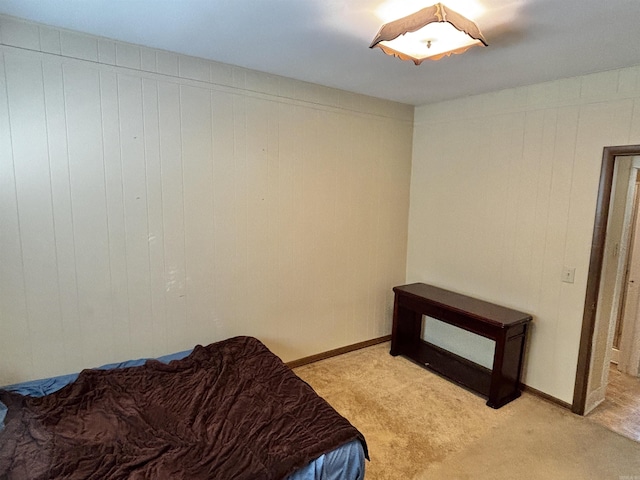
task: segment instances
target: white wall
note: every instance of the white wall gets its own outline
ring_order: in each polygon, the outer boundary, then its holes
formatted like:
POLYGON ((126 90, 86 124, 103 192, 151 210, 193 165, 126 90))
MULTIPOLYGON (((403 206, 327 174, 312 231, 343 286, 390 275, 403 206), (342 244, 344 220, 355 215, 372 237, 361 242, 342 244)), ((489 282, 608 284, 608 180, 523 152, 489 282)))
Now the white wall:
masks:
POLYGON ((405 270, 413 107, 397 104, 221 64, 41 26, 0 16, 0 371, 0 385, 74 371, 112 361, 163 354, 241 334, 257 336, 286 361, 389 334, 393 286, 404 282, 405 270))
POLYGON ((413 165, 412 169, 407 272, 408 282, 424 281, 531 313, 534 317, 525 375, 526 384, 566 402, 572 401, 602 150, 604 146, 640 143, 640 67, 636 67, 496 92, 417 108, 415 116, 413 165), (575 284, 561 283, 562 265, 576 268, 575 284))

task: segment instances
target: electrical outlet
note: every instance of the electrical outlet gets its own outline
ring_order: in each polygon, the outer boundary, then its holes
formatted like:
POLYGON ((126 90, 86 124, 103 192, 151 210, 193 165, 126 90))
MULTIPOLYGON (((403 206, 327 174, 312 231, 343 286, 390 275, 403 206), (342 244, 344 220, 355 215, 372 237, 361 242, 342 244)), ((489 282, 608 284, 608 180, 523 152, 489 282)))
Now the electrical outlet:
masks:
POLYGON ((564 266, 562 272, 562 282, 569 283, 574 283, 575 275, 575 268, 568 267, 564 266))

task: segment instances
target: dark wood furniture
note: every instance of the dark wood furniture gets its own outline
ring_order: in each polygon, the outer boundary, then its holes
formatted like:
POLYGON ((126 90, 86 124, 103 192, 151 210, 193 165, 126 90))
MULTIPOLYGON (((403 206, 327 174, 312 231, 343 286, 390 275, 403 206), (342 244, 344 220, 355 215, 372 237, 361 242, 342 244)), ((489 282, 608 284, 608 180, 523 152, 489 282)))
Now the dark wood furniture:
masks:
POLYGON ((452 380, 487 397, 487 405, 497 409, 520 396, 520 380, 527 329, 532 317, 528 314, 422 283, 393 287, 395 294, 391 351, 392 356, 403 355, 452 380), (493 366, 491 370, 421 339, 423 314, 495 341, 493 366))

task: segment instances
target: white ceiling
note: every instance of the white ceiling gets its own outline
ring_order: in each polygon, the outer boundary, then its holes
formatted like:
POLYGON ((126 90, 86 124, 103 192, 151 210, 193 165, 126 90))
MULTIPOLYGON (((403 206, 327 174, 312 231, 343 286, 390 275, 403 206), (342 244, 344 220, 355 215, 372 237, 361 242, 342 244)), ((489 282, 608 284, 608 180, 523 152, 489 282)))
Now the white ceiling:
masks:
POLYGON ((46 24, 218 61, 396 101, 417 105, 474 94, 640 64, 640 0, 443 0, 444 4, 464 13, 465 3, 481 4, 485 11, 475 18, 489 44, 487 48, 473 48, 464 54, 424 63, 420 66, 387 56, 378 49, 368 49, 369 44, 383 21, 378 15, 385 2, 393 1, 411 5, 413 11, 436 2, 428 0, 0 0, 0 12, 46 24))

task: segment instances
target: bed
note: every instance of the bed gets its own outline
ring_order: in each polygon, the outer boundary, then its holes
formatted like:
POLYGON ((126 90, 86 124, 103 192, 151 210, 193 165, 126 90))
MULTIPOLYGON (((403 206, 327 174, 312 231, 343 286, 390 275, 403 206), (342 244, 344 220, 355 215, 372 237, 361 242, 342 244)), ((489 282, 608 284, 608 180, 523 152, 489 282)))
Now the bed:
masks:
POLYGON ((83 371, 79 373, 14 385, 0 389, 0 478, 133 478, 338 480, 364 478, 364 460, 369 457, 363 435, 299 378, 258 340, 252 337, 234 338, 151 360, 135 360, 83 371))

